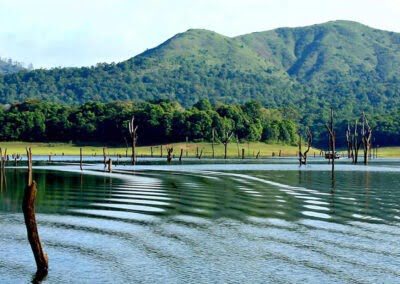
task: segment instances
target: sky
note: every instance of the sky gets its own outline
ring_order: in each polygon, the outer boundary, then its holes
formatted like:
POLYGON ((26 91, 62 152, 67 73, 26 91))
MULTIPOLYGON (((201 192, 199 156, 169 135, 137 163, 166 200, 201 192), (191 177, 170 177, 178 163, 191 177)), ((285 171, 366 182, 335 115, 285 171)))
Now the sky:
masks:
POLYGON ((192 28, 208 29, 230 37, 253 32, 270 30, 275 28, 305 26, 335 20, 350 20, 359 22, 378 29, 400 32, 400 0, 394 0, 187 0, 19 0, 0 0, 0 58, 9 58, 27 64, 32 63, 35 68, 46 68, 72 66, 89 66, 104 62, 118 62, 126 60, 150 48, 155 47, 176 34, 192 28))

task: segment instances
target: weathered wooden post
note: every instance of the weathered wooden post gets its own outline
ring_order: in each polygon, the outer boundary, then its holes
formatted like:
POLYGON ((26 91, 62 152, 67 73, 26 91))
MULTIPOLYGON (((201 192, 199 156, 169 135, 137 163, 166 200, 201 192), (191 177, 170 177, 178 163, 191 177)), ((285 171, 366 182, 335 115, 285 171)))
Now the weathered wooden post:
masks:
POLYGON ((134 116, 132 116, 132 118, 128 125, 131 138, 132 154, 132 165, 136 165, 136 145, 138 137, 137 132, 138 126, 134 126, 134 116))
MULTIPOLYGON (((163 145, 161 145, 160 148, 160 157, 163 157, 163 145)), ((167 150, 168 152, 168 149, 167 150)))
POLYGON ((153 147, 151 145, 150 149, 151 153, 151 157, 153 157, 153 147))
POLYGON ((245 150, 246 149, 242 148, 242 152, 241 156, 242 154, 242 159, 246 158, 245 157, 245 150))
POLYGON ((196 147, 196 158, 200 157, 199 156, 199 149, 197 145, 196 147))
POLYGON ((28 238, 35 260, 37 268, 36 277, 37 280, 43 279, 48 273, 48 257, 42 246, 39 236, 35 214, 35 201, 37 189, 35 181, 32 181, 32 157, 31 148, 27 148, 28 166, 28 184, 25 190, 22 204, 22 208, 24 216, 25 223, 27 230, 27 234, 28 238))
POLYGON ((82 153, 82 148, 80 148, 80 168, 81 172, 83 169, 82 160, 83 162, 82 153))

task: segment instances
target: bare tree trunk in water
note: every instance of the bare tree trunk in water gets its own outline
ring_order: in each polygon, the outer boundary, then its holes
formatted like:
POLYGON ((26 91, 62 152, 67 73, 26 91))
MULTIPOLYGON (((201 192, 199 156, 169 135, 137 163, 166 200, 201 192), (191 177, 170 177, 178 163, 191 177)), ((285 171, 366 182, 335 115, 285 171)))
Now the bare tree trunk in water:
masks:
POLYGON ((37 227, 37 224, 35 216, 35 202, 37 189, 35 181, 32 181, 32 156, 31 149, 27 147, 28 165, 28 184, 25 190, 22 205, 22 209, 24 214, 24 218, 27 230, 27 234, 30 245, 36 262, 37 270, 35 280, 39 281, 43 279, 48 273, 48 257, 41 244, 37 227))
POLYGON ((330 126, 326 125, 326 127, 329 133, 330 139, 330 148, 332 152, 332 160, 331 164, 332 164, 331 172, 332 188, 332 192, 334 192, 335 176, 334 172, 335 158, 335 132, 333 126, 334 121, 333 120, 333 110, 331 107, 330 122, 330 126))

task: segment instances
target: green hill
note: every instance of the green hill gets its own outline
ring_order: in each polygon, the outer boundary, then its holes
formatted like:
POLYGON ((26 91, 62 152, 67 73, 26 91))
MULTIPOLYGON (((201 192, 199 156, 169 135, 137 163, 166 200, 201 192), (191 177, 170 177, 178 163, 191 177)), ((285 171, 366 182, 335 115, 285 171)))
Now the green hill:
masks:
POLYGON ((254 33, 231 38, 206 30, 191 30, 177 35, 158 46, 121 63, 109 64, 102 63, 92 67, 76 68, 58 68, 47 70, 24 71, 0 76, 0 103, 5 104, 23 101, 30 98, 72 105, 78 105, 90 101, 108 102, 117 100, 128 101, 144 101, 166 99, 179 101, 183 106, 190 106, 201 98, 209 98, 212 102, 239 103, 251 100, 258 100, 267 107, 278 108, 283 107, 294 110, 294 116, 299 117, 304 125, 311 125, 321 128, 327 119, 328 109, 331 105, 336 110, 340 121, 352 120, 364 110, 370 115, 385 116, 397 111, 400 105, 400 83, 399 79, 400 47, 400 34, 371 28, 358 23, 345 21, 335 21, 323 24, 296 28, 282 28, 270 31, 254 33))

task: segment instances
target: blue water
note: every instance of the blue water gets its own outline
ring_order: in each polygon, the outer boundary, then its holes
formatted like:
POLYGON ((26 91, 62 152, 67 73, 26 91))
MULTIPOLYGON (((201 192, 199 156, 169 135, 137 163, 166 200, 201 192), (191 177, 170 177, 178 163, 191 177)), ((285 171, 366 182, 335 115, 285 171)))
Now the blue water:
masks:
MULTIPOLYGON (((52 283, 294 283, 400 283, 400 248, 400 194, 398 189, 400 165, 398 160, 377 160, 369 166, 354 166, 346 162, 338 163, 334 188, 330 179, 330 166, 323 161, 316 161, 305 167, 298 167, 294 159, 276 160, 259 163, 241 161, 213 163, 161 165, 116 166, 112 174, 103 171, 103 166, 94 164, 86 165, 82 174, 75 165, 62 166, 58 164, 35 166, 34 177, 38 184, 37 217, 41 239, 50 259, 50 270, 45 282, 52 283)), ((27 170, 8 168, 1 181, 0 204, 0 283, 27 283, 33 278, 35 271, 34 261, 27 239, 20 207, 27 170)))

